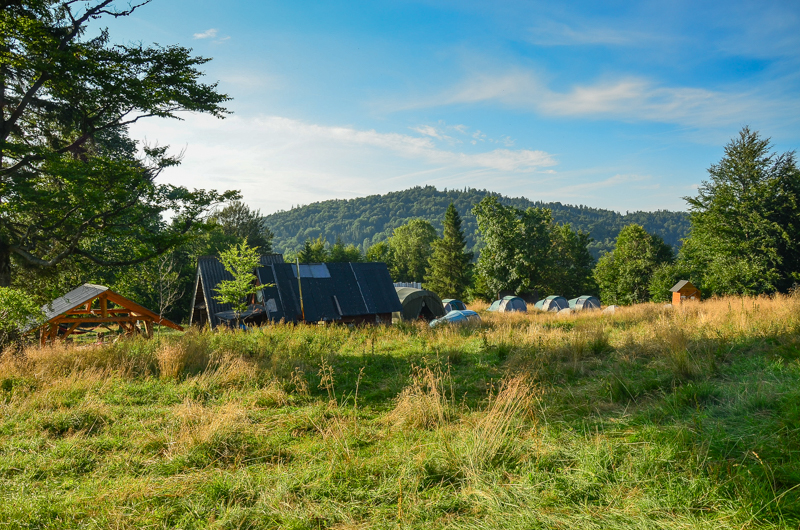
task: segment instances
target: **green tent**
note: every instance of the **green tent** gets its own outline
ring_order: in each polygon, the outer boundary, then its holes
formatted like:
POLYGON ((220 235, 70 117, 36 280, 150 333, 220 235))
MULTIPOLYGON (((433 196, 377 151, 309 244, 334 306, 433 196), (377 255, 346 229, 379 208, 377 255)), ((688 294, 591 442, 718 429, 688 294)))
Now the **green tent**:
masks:
POLYGON ((421 319, 428 321, 444 316, 445 312, 441 299, 434 293, 426 290, 409 287, 395 287, 399 299, 403 307, 402 312, 393 312, 393 321, 410 321, 421 319))

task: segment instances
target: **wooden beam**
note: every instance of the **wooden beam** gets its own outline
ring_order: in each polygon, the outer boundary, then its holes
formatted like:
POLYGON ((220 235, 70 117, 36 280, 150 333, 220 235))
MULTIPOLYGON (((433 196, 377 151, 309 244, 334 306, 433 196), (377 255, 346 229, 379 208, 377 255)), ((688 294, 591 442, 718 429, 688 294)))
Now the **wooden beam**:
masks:
POLYGON ((148 317, 136 316, 132 317, 130 316, 122 317, 118 316, 100 317, 79 317, 71 318, 67 316, 61 316, 50 321, 57 324, 65 323, 69 324, 74 322, 85 323, 110 323, 131 322, 135 322, 139 320, 153 320, 148 317))
POLYGON ((101 311, 102 317, 108 317, 108 300, 107 296, 101 295, 100 300, 101 311))
MULTIPOLYGON (((120 306, 129 309, 143 317, 148 317, 156 323, 175 329, 179 331, 183 331, 182 327, 140 305, 137 304, 111 291, 106 291, 107 299, 120 306)), ((140 318, 140 320, 144 320, 144 318, 140 318)))
POLYGON ((64 334, 61 338, 61 340, 65 340, 78 326, 81 322, 75 322, 66 330, 64 334))
MULTIPOLYGON (((93 314, 99 313, 95 310, 90 310, 88 311, 84 309, 74 309, 62 314, 76 315, 93 314)), ((120 314, 128 314, 132 311, 125 309, 108 309, 107 312, 109 315, 120 314)))

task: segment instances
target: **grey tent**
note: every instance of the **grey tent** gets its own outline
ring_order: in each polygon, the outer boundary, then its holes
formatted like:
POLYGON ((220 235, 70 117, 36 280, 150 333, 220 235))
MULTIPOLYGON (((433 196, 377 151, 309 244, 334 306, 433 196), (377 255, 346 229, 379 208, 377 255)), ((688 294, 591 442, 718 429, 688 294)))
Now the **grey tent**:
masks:
POLYGON ((506 312, 527 312, 527 305, 522 298, 515 296, 505 296, 500 300, 495 300, 487 310, 487 311, 506 312))
POLYGON ((466 305, 461 300, 453 299, 441 299, 444 306, 445 311, 448 312, 455 310, 467 310, 466 305))
POLYGON ((539 301, 535 305, 535 307, 540 310, 550 312, 557 312, 563 309, 567 309, 570 307, 567 299, 561 296, 553 295, 539 301))
POLYGON ((574 311, 578 311, 596 309, 600 309, 601 305, 600 300, 593 296, 588 295, 584 295, 574 299, 569 300, 568 304, 570 309, 574 311))
POLYGON ((430 321, 436 318, 442 317, 446 314, 441 299, 434 293, 430 291, 408 287, 395 287, 399 300, 402 305, 402 311, 393 312, 393 321, 399 320, 406 321, 410 321, 420 319, 430 321))

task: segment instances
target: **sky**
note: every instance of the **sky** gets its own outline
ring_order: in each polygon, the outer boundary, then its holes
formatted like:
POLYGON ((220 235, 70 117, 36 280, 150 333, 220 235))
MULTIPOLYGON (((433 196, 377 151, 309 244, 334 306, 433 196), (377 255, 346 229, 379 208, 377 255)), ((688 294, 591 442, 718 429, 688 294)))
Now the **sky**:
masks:
POLYGON ((624 211, 668 209, 685 210, 685 200, 707 176, 707 168, 722 158, 725 145, 746 125, 771 138, 775 151, 785 152, 800 146, 800 1, 651 2, 451 1, 388 1, 154 0, 128 17, 96 22, 108 28, 113 41, 185 46, 212 60, 203 66, 206 82, 218 82, 219 90, 232 98, 226 119, 186 113, 179 120, 145 119, 130 130, 134 138, 183 152, 183 164, 165 171, 159 179, 189 188, 240 189, 246 203, 266 214, 321 200, 364 196, 426 185, 449 189, 480 188, 515 196, 624 211))

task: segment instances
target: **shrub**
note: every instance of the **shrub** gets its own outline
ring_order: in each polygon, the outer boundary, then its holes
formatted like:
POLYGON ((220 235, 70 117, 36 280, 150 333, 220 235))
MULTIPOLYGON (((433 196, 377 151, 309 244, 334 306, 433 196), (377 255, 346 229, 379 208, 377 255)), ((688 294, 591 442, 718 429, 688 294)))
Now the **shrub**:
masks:
POLYGON ((32 299, 22 291, 7 287, 0 287, 0 349, 20 339, 23 333, 30 329, 37 327, 44 321, 45 317, 40 307, 34 303, 32 299))

